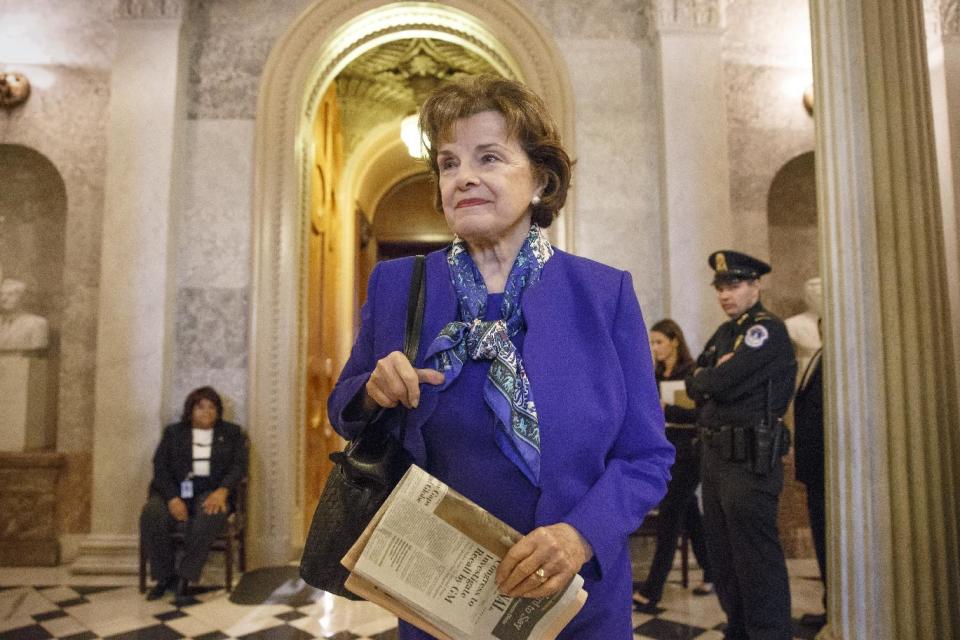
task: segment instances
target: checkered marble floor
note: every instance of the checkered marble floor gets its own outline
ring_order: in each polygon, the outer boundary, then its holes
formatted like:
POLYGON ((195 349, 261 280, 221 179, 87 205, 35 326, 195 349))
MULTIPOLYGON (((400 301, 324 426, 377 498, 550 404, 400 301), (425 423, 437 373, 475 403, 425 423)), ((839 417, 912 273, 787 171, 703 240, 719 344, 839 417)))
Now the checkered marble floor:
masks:
MULTIPOLYGON (((295 640, 317 638, 340 640, 387 640, 396 638, 396 618, 367 602, 352 602, 325 593, 307 606, 295 607, 277 604, 245 606, 232 603, 223 589, 200 590, 191 603, 177 609, 170 597, 148 603, 129 577, 75 576, 63 567, 56 569, 0 569, 0 640, 94 640, 102 637, 112 640, 218 640, 233 638, 248 640, 295 640)), ((635 640, 721 640, 724 617, 715 596, 695 597, 679 585, 679 572, 673 573, 655 615, 634 613, 635 640)), ((814 561, 790 561, 791 583, 794 619, 805 613, 821 611, 821 590, 814 561)), ((795 625, 797 639, 812 640, 816 630, 795 625)), ((699 580, 696 570, 690 578, 694 585, 699 580)))

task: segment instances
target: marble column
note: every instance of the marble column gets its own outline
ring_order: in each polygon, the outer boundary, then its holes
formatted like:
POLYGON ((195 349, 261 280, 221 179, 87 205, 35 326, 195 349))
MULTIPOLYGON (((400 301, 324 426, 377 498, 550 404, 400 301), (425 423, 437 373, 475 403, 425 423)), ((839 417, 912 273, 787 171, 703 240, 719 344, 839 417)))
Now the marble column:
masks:
POLYGON ((733 221, 730 210, 730 182, 725 85, 722 57, 722 3, 718 0, 655 0, 651 23, 657 56, 662 136, 660 180, 662 220, 664 234, 666 313, 682 325, 691 346, 703 345, 719 323, 724 319, 708 286, 711 274, 707 261, 708 254, 718 249, 735 248, 733 221))
POLYGON ((180 0, 119 0, 116 8, 117 48, 111 78, 96 361, 92 513, 91 534, 80 544, 80 556, 71 568, 78 573, 116 573, 136 570, 138 518, 151 476, 151 457, 162 429, 163 390, 169 387, 166 379, 169 356, 172 302, 171 237, 179 140, 185 115, 181 93, 184 58, 181 40, 182 4, 180 0))
MULTIPOLYGON (((946 251, 948 282, 960 283, 960 0, 936 0, 934 10, 940 56, 931 58, 940 63, 940 68, 931 68, 932 77, 937 71, 936 79, 942 82, 940 95, 934 94, 941 99, 934 104, 941 106, 942 117, 937 121, 938 145, 938 158, 941 162, 941 167, 949 168, 949 173, 941 178, 941 193, 944 203, 950 202, 953 209, 944 208, 944 239, 946 251)), ((960 362, 960 287, 954 286, 950 288, 950 298, 955 358, 960 362)))
POLYGON ((825 335, 828 558, 828 626, 820 633, 822 638, 930 639, 960 636, 960 571, 958 561, 958 416, 941 213, 921 0, 848 0, 811 0, 816 99, 818 206, 821 216, 821 266, 825 295, 825 335))

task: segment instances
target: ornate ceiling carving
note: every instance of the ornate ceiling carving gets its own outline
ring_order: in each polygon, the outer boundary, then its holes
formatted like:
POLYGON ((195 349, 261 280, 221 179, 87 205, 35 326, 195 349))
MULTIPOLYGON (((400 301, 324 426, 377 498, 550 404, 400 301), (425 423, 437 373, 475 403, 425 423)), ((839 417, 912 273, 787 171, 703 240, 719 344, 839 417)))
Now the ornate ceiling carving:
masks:
POLYGON ((118 0, 115 7, 114 16, 120 19, 165 19, 180 18, 183 13, 183 0, 118 0))
POLYGON ((459 45, 440 40, 419 38, 394 41, 380 46, 360 56, 349 64, 337 78, 338 95, 342 98, 350 96, 389 101, 396 104, 403 111, 413 111, 433 88, 440 83, 468 75, 496 72, 486 61, 459 45))
POLYGON ((495 69, 482 58, 459 45, 436 39, 405 39, 386 43, 360 56, 351 62, 336 78, 338 100, 340 104, 345 151, 348 155, 365 135, 377 124, 415 112, 428 93, 440 83, 479 73, 496 73, 495 69))
POLYGON ((338 100, 343 104, 350 104, 360 101, 367 101, 383 105, 398 113, 405 112, 413 107, 410 92, 399 86, 378 82, 374 79, 357 75, 341 75, 336 79, 338 100))

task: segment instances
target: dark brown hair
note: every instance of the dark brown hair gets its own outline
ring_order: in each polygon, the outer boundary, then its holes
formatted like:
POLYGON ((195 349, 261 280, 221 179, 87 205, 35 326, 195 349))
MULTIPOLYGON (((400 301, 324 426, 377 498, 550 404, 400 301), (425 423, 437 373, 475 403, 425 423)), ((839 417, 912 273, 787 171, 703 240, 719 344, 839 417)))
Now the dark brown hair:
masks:
POLYGON ((436 184, 435 208, 442 211, 437 154, 439 143, 447 140, 456 121, 486 111, 496 111, 504 116, 509 134, 516 138, 530 160, 536 181, 545 184, 539 205, 531 205, 532 221, 542 227, 548 227, 564 205, 571 177, 572 162, 562 146, 558 129, 541 98, 520 82, 492 75, 479 75, 441 86, 427 98, 421 110, 419 124, 425 138, 430 168, 436 184))
POLYGON ((223 404, 220 396, 211 386, 205 386, 193 390, 188 395, 184 403, 183 413, 181 419, 182 424, 191 424, 193 410, 200 401, 206 399, 215 405, 217 412, 217 422, 221 421, 223 414, 223 404))
MULTIPOLYGON (((662 334, 671 340, 675 339, 678 341, 677 356, 677 361, 674 367, 674 371, 681 371, 692 366, 694 362, 682 331, 679 325, 671 319, 666 318, 657 322, 651 327, 650 332, 657 332, 662 334)), ((662 376, 664 373, 665 363, 657 361, 655 367, 657 376, 662 376)))

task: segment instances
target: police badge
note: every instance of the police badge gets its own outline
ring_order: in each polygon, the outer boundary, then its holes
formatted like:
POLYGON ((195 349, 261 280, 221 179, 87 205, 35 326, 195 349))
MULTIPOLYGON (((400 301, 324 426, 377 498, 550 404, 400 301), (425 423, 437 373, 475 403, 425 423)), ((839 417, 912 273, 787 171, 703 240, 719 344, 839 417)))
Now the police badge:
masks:
POLYGON ((769 337, 769 332, 763 325, 757 324, 750 327, 747 331, 745 335, 744 341, 747 346, 753 348, 759 348, 766 342, 769 337))

